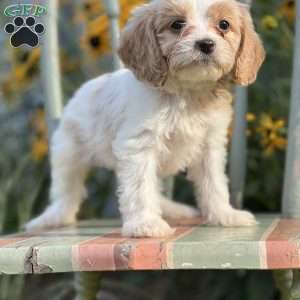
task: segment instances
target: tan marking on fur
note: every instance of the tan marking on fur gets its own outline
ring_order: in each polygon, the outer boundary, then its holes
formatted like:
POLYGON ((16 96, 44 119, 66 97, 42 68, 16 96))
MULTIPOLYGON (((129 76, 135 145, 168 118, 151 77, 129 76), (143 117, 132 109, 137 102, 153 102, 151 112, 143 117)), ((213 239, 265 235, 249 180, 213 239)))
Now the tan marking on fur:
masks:
POLYGON ((160 86, 164 83, 167 73, 167 64, 162 54, 160 46, 158 42, 156 33, 157 31, 156 19, 157 19, 156 11, 153 9, 151 4, 140 6, 136 10, 130 22, 126 27, 121 36, 119 51, 118 52, 121 59, 128 68, 132 70, 138 79, 143 81, 147 81, 151 83, 155 86, 160 86))
POLYGON ((265 59, 265 51, 261 39, 255 31, 252 19, 249 10, 242 6, 240 8, 241 12, 242 28, 241 26, 242 35, 240 48, 237 57, 236 64, 234 72, 234 78, 236 83, 241 85, 246 86, 252 83, 256 80, 257 74, 262 64, 265 59))
POLYGON ((228 31, 225 35, 225 36, 231 33, 231 32, 240 33, 240 23, 239 12, 237 9, 237 4, 232 1, 221 1, 223 2, 218 2, 212 5, 208 10, 207 15, 209 19, 210 25, 211 27, 217 29, 215 30, 221 33, 223 32, 218 27, 220 20, 225 20, 229 22, 230 23, 230 27, 228 31))
POLYGON ((236 45, 240 43, 241 22, 240 17, 239 9, 237 8, 237 4, 232 1, 224 1, 213 4, 209 9, 207 15, 208 15, 210 27, 223 37, 229 44, 235 53, 237 49, 236 45), (220 20, 225 20, 229 22, 230 26, 227 32, 222 31, 219 27, 220 20))

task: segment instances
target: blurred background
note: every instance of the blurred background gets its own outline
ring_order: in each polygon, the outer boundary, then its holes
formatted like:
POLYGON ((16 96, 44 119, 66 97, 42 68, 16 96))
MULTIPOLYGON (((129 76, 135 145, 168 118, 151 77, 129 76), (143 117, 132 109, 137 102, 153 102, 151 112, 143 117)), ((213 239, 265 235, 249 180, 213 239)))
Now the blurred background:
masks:
MULTIPOLYGON (((44 98, 39 67, 41 52, 40 48, 12 48, 9 43, 9 37, 2 29, 9 20, 1 12, 0 19, 0 137, 1 144, 0 151, 0 233, 5 234, 18 231, 27 220, 41 211, 47 203, 49 184, 48 133, 44 107, 44 98)), ((295 0, 255 0, 253 4, 253 13, 257 29, 264 41, 268 56, 257 81, 249 90, 249 111, 247 115, 248 129, 247 185, 245 193, 244 206, 255 212, 279 212, 283 178, 284 159, 287 142, 286 138, 292 67, 295 8, 295 0)), ((104 273, 99 299, 161 299, 250 300, 268 300, 279 299, 273 280, 271 272, 219 271, 165 271, 163 272, 138 272, 104 273)), ((60 55, 64 101, 67 102, 77 88, 86 80, 112 69, 112 59, 110 45, 109 23, 100 0, 60 0, 59 15, 60 55)), ((61 274, 53 276, 0 276, 0 300, 38 299, 65 300, 74 298, 73 274, 61 274)), ((117 217, 117 203, 115 199, 115 181, 113 173, 103 170, 96 170, 88 179, 89 197, 81 211, 80 218, 91 217, 117 217)), ((175 179, 175 199, 183 202, 194 203, 191 187, 182 174, 175 179)), ((137 0, 120 0, 121 14, 119 22, 122 28, 125 24, 133 7, 147 1, 137 0)), ((16 4, 11 1, 0 0, 0 8, 2 12, 7 5, 16 4)))

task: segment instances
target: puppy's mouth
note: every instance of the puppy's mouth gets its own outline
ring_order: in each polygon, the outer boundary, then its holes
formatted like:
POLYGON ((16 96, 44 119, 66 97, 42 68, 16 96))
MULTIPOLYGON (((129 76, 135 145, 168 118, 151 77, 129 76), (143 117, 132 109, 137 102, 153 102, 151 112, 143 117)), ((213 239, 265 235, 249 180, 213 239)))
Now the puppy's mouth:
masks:
POLYGON ((183 67, 185 68, 194 67, 205 68, 209 68, 222 69, 220 65, 216 59, 212 56, 208 55, 202 55, 198 57, 191 60, 191 62, 187 65, 183 67))
POLYGON ((217 61, 213 55, 201 55, 194 61, 198 64, 199 64, 207 66, 212 66, 219 67, 219 65, 217 61))
POLYGON ((220 64, 213 56, 208 56, 200 55, 196 59, 190 60, 187 64, 183 65, 175 70, 174 75, 183 82, 190 82, 211 81, 216 82, 221 78, 223 74, 223 70, 220 64))

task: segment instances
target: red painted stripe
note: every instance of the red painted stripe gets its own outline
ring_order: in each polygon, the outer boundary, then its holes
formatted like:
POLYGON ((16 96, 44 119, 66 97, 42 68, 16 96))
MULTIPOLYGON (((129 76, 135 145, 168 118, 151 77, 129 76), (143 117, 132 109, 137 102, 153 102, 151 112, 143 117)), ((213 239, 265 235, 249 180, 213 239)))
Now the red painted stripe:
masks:
POLYGON ((290 220, 282 219, 266 240, 267 269, 298 268, 300 267, 300 257, 299 253, 300 247, 300 220, 290 220))
POLYGON ((122 237, 119 232, 108 234, 73 246, 73 256, 72 258, 74 270, 86 271, 123 270, 133 269, 137 270, 158 269, 163 269, 168 267, 170 255, 170 247, 174 241, 191 231, 195 225, 198 225, 202 223, 198 218, 193 220, 185 220, 180 222, 171 221, 170 223, 172 227, 176 227, 176 231, 173 236, 163 239, 146 238, 138 239, 122 237))
POLYGON ((129 239, 119 244, 115 248, 115 259, 117 268, 122 270, 126 269, 137 270, 154 270, 165 269, 168 267, 168 263, 169 247, 172 242, 180 237, 187 232, 191 230, 190 227, 178 227, 176 231, 172 237, 164 239, 145 238, 141 239, 129 239))
POLYGON ((114 250, 115 246, 121 242, 126 240, 126 238, 121 237, 119 233, 112 233, 79 244, 73 247, 73 265, 76 270, 85 271, 115 270, 116 270, 114 254, 114 250))
POLYGON ((163 239, 129 239, 124 242, 117 245, 115 249, 115 258, 117 269, 148 270, 155 270, 172 268, 172 246, 176 240, 189 233, 197 226, 203 224, 203 220, 196 218, 195 219, 177 220, 169 220, 169 224, 176 229, 175 233, 170 237, 163 239))
POLYGON ((23 241, 30 238, 31 237, 15 237, 17 238, 13 238, 1 239, 0 242, 0 247, 4 247, 9 245, 14 244, 18 242, 23 241))

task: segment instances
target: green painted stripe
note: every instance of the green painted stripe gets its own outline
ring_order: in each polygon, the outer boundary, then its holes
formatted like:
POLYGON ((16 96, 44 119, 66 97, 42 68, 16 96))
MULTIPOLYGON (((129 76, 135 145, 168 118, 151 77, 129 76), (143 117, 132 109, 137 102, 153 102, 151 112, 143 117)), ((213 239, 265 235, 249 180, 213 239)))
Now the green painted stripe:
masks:
MULTIPOLYGON (((30 271, 30 264, 26 264, 27 257, 34 252, 34 265, 33 263, 34 272, 40 273, 47 272, 66 272, 73 271, 72 264, 72 247, 81 243, 89 241, 113 231, 119 223, 119 221, 111 220, 101 220, 101 221, 85 223, 81 223, 79 227, 75 227, 65 228, 57 230, 49 231, 33 237, 28 236, 28 238, 14 243, 5 245, 0 248, 0 272, 11 274, 19 274, 30 271)), ((3 238, 7 239, 10 237, 5 237, 3 238)))
POLYGON ((256 227, 233 228, 212 227, 204 226, 198 226, 189 234, 175 242, 172 247, 173 267, 180 269, 235 269, 233 268, 257 269, 261 268, 260 256, 261 238, 274 221, 274 216, 260 216, 257 220, 261 223, 256 227))
POLYGON ((99 222, 92 222, 92 227, 87 227, 91 225, 90 221, 85 227, 83 222, 80 227, 75 229, 71 228, 64 231, 50 232, 54 235, 49 239, 48 236, 46 240, 36 247, 37 259, 38 266, 36 271, 39 272, 39 271, 43 272, 43 268, 57 272, 61 272, 74 271, 72 259, 73 253, 73 248, 83 243, 86 243, 98 238, 115 230, 117 223, 112 220, 103 220, 99 222))
POLYGON ((23 274, 25 271, 25 262, 29 248, 4 248, 0 250, 0 275, 1 273, 8 274, 23 274))

